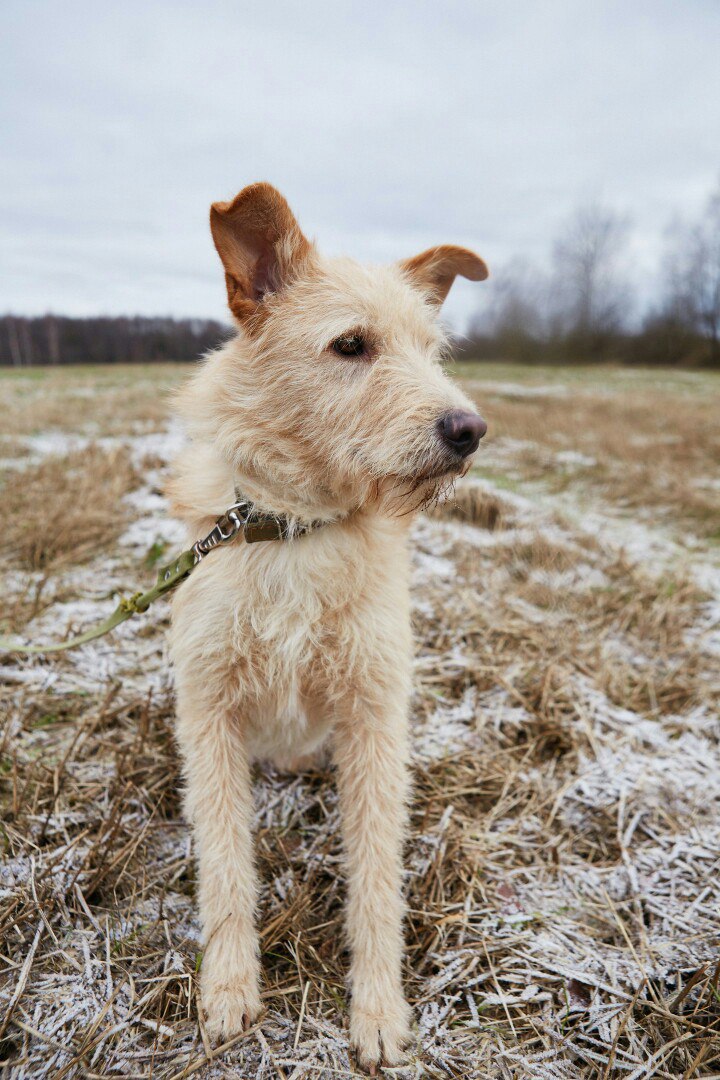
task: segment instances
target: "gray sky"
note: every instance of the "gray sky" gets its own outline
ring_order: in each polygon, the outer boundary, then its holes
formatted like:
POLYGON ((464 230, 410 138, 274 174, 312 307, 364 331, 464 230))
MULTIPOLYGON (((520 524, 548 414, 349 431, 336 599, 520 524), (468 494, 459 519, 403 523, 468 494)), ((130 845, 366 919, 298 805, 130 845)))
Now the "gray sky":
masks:
MULTIPOLYGON (((720 172, 720 0, 418 0, 411 2, 251 2, 4 0, 0 20, 0 312, 125 313, 225 316, 223 280, 207 228, 208 203, 258 179, 270 180, 286 194, 305 230, 324 250, 378 262, 399 258, 441 241, 472 245, 494 268, 519 255, 542 261, 561 222, 582 199, 596 198, 629 215, 634 225, 631 258, 642 291, 650 292, 672 216, 697 214, 720 172)), ((484 286, 461 283, 448 300, 448 316, 459 327, 482 300, 484 286)))

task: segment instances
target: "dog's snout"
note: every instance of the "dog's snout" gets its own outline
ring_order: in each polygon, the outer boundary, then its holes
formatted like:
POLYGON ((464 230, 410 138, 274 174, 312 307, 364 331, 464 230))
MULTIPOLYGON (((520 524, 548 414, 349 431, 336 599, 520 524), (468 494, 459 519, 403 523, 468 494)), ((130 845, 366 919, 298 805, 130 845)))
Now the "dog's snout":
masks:
POLYGON ((482 437, 486 434, 487 424, 477 413, 455 410, 444 415, 439 422, 440 435, 447 446, 462 457, 467 457, 476 450, 482 437))

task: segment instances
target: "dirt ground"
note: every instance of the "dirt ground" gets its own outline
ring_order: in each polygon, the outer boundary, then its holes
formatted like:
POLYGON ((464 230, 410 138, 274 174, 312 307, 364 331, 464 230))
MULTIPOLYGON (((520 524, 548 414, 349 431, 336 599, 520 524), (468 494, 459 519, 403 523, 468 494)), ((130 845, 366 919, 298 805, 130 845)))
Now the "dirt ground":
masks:
MULTIPOLYGON (((458 372, 491 425, 475 468, 448 505, 418 519, 413 533, 416 688, 413 704, 415 795, 407 854, 407 987, 416 1015, 416 1038, 407 1068, 386 1071, 401 1078, 720 1078, 720 378, 698 373, 463 365, 458 372)), ((348 1054, 340 863, 335 792, 329 771, 287 776, 264 766, 257 769, 257 848, 263 882, 261 928, 267 1011, 259 1025, 226 1047, 213 1051, 198 1024, 196 986, 202 960, 189 832, 181 817, 171 682, 164 641, 169 609, 162 603, 109 636, 64 656, 23 658, 0 655, 0 795, 3 856, 0 877, 0 1062, 3 1076, 18 1078, 338 1078, 358 1075, 348 1054)), ((169 463, 184 437, 168 417, 167 394, 188 368, 159 366, 4 371, 0 376, 0 461, 3 630, 40 643, 82 630, 153 579, 153 567, 184 544, 183 530, 166 513, 162 490, 169 463)))

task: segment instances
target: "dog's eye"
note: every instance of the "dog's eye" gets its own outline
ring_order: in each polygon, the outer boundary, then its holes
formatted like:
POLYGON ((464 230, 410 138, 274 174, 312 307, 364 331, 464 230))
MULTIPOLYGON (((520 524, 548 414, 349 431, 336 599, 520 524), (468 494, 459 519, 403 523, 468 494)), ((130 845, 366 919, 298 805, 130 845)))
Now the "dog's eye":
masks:
POLYGON ((355 357, 363 355, 366 351, 366 345, 362 336, 354 334, 340 337, 332 343, 333 350, 338 354, 344 357, 355 357))

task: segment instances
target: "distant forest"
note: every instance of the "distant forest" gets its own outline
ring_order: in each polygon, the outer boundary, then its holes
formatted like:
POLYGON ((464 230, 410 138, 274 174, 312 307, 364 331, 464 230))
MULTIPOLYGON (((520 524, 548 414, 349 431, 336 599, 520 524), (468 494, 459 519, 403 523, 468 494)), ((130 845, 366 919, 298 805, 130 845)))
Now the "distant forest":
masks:
POLYGON ((228 338, 231 332, 229 327, 213 320, 199 319, 176 319, 161 317, 114 317, 72 318, 54 315, 30 318, 12 315, 0 316, 0 365, 25 366, 45 364, 94 364, 169 361, 191 361, 228 338))

